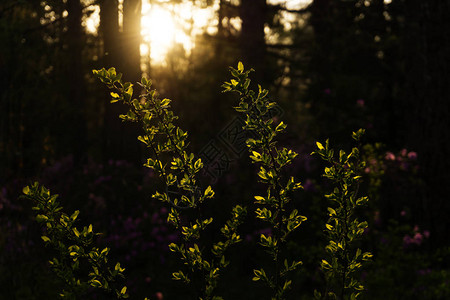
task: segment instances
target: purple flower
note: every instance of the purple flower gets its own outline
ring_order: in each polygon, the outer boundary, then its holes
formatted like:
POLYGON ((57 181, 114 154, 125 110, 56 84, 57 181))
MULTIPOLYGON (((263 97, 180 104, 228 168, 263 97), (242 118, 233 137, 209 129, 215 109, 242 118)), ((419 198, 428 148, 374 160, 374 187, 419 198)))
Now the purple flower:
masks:
POLYGON ((403 246, 406 247, 410 245, 410 243, 411 245, 413 241, 412 239, 409 235, 405 235, 403 238, 403 246))

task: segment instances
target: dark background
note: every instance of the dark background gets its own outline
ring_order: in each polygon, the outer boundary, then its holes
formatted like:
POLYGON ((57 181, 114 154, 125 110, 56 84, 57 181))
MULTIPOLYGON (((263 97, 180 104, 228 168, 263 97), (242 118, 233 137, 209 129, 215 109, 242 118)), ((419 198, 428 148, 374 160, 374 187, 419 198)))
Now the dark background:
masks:
MULTIPOLYGON (((371 225, 364 246, 375 254, 375 259, 361 274, 368 290, 362 299, 445 299, 450 296, 449 249, 450 177, 449 160, 450 14, 450 1, 314 0, 306 7, 294 11, 262 0, 204 0, 195 2, 200 8, 218 3, 216 34, 199 34, 193 52, 188 56, 179 44, 172 49, 164 66, 147 61, 146 72, 162 96, 172 99, 174 112, 180 116, 179 124, 190 133, 192 151, 197 153, 219 134, 235 117, 232 107, 238 100, 231 95, 221 93, 220 84, 229 78, 227 67, 240 61, 256 70, 251 79, 267 88, 283 110, 281 117, 288 125, 288 132, 281 142, 301 154, 291 170, 305 185, 305 191, 299 194, 296 204, 309 221, 288 247, 293 257, 299 257, 305 264, 296 275, 291 299, 309 299, 322 280, 316 264, 323 253, 323 226, 327 204, 321 194, 327 190, 320 175, 323 166, 309 155, 316 140, 330 139, 334 146, 349 148, 350 133, 361 127, 366 129, 366 152, 372 163, 365 182, 372 200, 366 215, 371 225), (294 17, 288 30, 284 25, 286 12, 294 17), (228 20, 238 17, 243 23, 236 29, 228 20), (271 28, 271 39, 263 30, 271 28)), ((114 66, 123 73, 125 80, 135 82, 141 78, 139 0, 124 0, 121 11, 116 0, 81 1, 77 0, 55 1, 3 0, 0 5, 0 271, 1 299, 56 299, 56 283, 46 264, 48 253, 39 239, 40 231, 34 222, 30 203, 17 199, 23 186, 34 180, 39 180, 61 196, 61 202, 68 212, 80 208, 83 224, 93 223, 97 230, 105 233, 98 242, 112 247, 111 253, 127 267, 128 284, 132 298, 146 295, 168 299, 186 299, 188 291, 169 278, 178 260, 167 251, 167 243, 177 237, 165 223, 167 210, 151 199, 157 178, 141 165, 147 154, 136 140, 140 127, 121 123, 118 117, 125 107, 109 104, 108 92, 92 75, 91 69, 114 66), (100 23, 97 34, 88 33, 83 24, 96 7, 100 7, 100 23), (119 24, 119 15, 123 15, 123 24, 119 24)), ((236 260, 230 267, 220 291, 229 299, 259 299, 264 290, 251 282, 251 273, 259 258, 268 258, 250 243, 264 226, 248 221, 242 230, 247 240, 229 255, 236 260)), ((239 201, 251 207, 252 196, 258 191, 254 168, 243 154, 215 178, 205 177, 205 182, 213 181, 216 194, 215 212, 220 220, 222 211, 239 201)))

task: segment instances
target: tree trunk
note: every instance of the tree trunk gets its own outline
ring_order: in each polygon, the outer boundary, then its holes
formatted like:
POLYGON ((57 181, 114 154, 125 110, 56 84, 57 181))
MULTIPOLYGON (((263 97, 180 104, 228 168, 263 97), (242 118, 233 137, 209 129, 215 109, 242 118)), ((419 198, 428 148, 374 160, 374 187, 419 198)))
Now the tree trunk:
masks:
POLYGON ((84 45, 83 41, 85 40, 82 25, 82 6, 79 0, 67 0, 67 10, 68 14, 67 21, 67 35, 68 55, 67 59, 68 63, 67 75, 68 85, 68 94, 69 106, 71 110, 68 116, 67 127, 71 136, 71 143, 75 161, 79 161, 86 153, 87 138, 86 137, 87 132, 85 114, 85 101, 86 93, 83 69, 83 55, 82 51, 84 45))
POLYGON ((266 47, 265 38, 265 33, 264 31, 266 20, 267 5, 266 0, 241 0, 240 13, 240 17, 242 21, 241 33, 240 40, 243 62, 246 68, 254 68, 256 72, 254 75, 257 82, 261 83, 264 76, 266 47))
POLYGON ((137 81, 141 78, 140 57, 140 52, 141 36, 140 32, 141 28, 141 9, 142 5, 141 0, 124 0, 123 5, 123 56, 122 54, 123 62, 123 69, 125 78, 129 81, 137 81))
POLYGON ((108 68, 111 67, 118 67, 119 60, 118 62, 119 53, 118 55, 119 43, 119 25, 118 0, 101 0, 100 3, 100 26, 99 30, 103 41, 102 58, 104 67, 108 68))
MULTIPOLYGON (((140 53, 139 49, 140 41, 140 1, 124 1, 123 33, 119 33, 119 23, 118 0, 104 0, 100 2, 101 13, 100 28, 103 41, 103 62, 105 68, 115 67, 117 71, 123 73, 124 80, 134 83, 139 80, 141 75, 140 68, 140 53)), ((110 104, 110 97, 105 97, 104 103, 102 155, 104 160, 115 159, 122 159, 140 164, 140 149, 136 137, 138 134, 137 127, 128 123, 124 124, 119 118, 119 114, 124 114, 128 110, 128 106, 118 103, 110 104)))

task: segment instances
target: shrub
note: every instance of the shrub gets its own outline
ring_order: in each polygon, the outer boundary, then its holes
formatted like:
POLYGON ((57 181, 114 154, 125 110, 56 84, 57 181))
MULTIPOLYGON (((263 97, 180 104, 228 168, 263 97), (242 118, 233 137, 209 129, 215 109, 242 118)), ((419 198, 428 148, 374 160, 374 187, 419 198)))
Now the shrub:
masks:
MULTIPOLYGON (((138 137, 150 154, 144 165, 153 170, 161 180, 153 197, 165 203, 169 209, 167 221, 178 231, 180 239, 168 245, 171 251, 177 253, 184 267, 172 274, 173 279, 185 282, 192 288, 194 297, 200 299, 222 299, 217 292, 217 287, 224 271, 230 262, 226 255, 230 247, 243 241, 238 227, 244 222, 247 212, 243 201, 232 208, 229 219, 222 222, 209 214, 208 206, 216 194, 211 185, 205 186, 201 183, 200 171, 204 168, 204 161, 188 151, 188 133, 176 125, 177 117, 171 109, 170 99, 160 99, 158 93, 152 89, 150 80, 143 78, 139 84, 141 91, 136 97, 133 84, 121 81, 121 75, 113 68, 92 71, 111 91, 111 102, 121 102, 129 106, 129 111, 119 116, 123 121, 140 123, 143 133, 138 137), (211 241, 210 236, 216 236, 212 230, 219 230, 221 237, 211 241)), ((256 219, 267 223, 269 231, 259 234, 259 246, 269 254, 270 262, 262 261, 260 267, 253 270, 253 281, 262 282, 272 290, 270 298, 279 300, 287 298, 287 292, 293 284, 292 275, 302 264, 301 260, 290 258, 286 251, 288 239, 307 218, 296 209, 291 200, 302 186, 294 177, 288 174, 288 167, 298 154, 292 150, 278 145, 278 135, 287 129, 285 123, 273 117, 272 112, 277 103, 269 99, 268 92, 260 86, 255 90, 250 89, 249 71, 240 62, 236 69, 230 68, 232 79, 223 85, 224 91, 238 93, 240 100, 235 110, 243 116, 244 123, 242 130, 248 132, 250 137, 245 140, 251 162, 258 165, 257 180, 265 187, 266 193, 254 196, 256 219)), ((356 210, 368 201, 367 197, 359 195, 359 186, 365 166, 356 147, 348 154, 341 150, 334 152, 326 142, 325 146, 318 142, 316 153, 328 163, 323 175, 332 181, 333 192, 326 196, 333 204, 328 207, 329 219, 324 227, 328 236, 327 255, 320 264, 327 280, 322 292, 316 291, 315 298, 355 299, 365 289, 357 276, 362 264, 372 256, 369 252, 363 253, 357 244, 368 224, 356 218, 356 210)), ((74 297, 87 294, 90 288, 99 288, 123 298, 128 296, 126 287, 117 287, 116 277, 120 277, 124 269, 117 263, 113 269, 109 268, 107 257, 110 248, 98 249, 92 245, 95 235, 91 225, 79 230, 75 227, 78 211, 69 216, 63 212, 56 199, 58 197, 36 183, 23 189, 24 195, 35 202, 36 220, 43 225, 47 232, 41 239, 55 250, 55 258, 50 261, 54 271, 65 283, 61 296, 74 297)), ((352 134, 355 140, 360 141, 363 129, 352 134)))

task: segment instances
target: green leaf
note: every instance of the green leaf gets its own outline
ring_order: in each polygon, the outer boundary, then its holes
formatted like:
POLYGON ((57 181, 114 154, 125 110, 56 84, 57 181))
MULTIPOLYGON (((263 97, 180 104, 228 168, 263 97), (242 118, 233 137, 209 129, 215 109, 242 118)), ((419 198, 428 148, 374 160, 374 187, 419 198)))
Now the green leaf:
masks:
POLYGON ((22 191, 24 193, 22 194, 28 195, 30 193, 30 189, 29 186, 25 186, 22 191))
POLYGON ((202 168, 203 166, 203 164, 200 158, 195 162, 194 167, 197 171, 198 170, 202 168))
POLYGON ((260 161, 261 159, 261 154, 255 151, 252 151, 252 156, 249 157, 251 158, 255 161, 260 161))
POLYGON ((119 262, 117 262, 114 269, 119 272, 121 273, 122 272, 126 269, 125 268, 121 268, 121 267, 119 262))
POLYGON ((324 259, 321 261, 321 265, 324 270, 331 269, 332 269, 332 267, 329 262, 324 259))
POLYGON ((363 128, 359 129, 357 132, 353 132, 352 134, 352 138, 357 141, 361 139, 361 138, 365 133, 365 129, 361 129, 363 128))
POLYGON ((284 286, 283 285, 283 290, 288 290, 290 287, 292 283, 292 281, 290 280, 286 280, 284 286))
POLYGON ((371 260, 371 259, 373 256, 373 254, 369 252, 365 252, 363 255, 362 259, 365 261, 371 260))
POLYGON ((267 173, 267 171, 261 166, 260 170, 257 175, 262 179, 264 180, 268 180, 267 173))
POLYGON ((325 149, 323 145, 319 142, 316 142, 316 144, 319 150, 324 150, 325 149))
POLYGON ((337 214, 335 210, 333 208, 329 207, 327 209, 329 213, 329 216, 333 216, 337 214))
POLYGON ((171 100, 166 98, 162 100, 161 103, 161 107, 163 108, 167 108, 171 101, 171 100))
POLYGON ((275 131, 280 132, 284 130, 287 126, 282 120, 277 126, 275 129, 275 131))
POLYGON ((260 270, 254 270, 254 272, 255 276, 251 279, 254 281, 257 281, 261 279, 262 279, 262 278, 265 274, 264 270, 262 269, 260 270))
POLYGON ((77 210, 71 215, 70 219, 73 221, 75 221, 77 218, 79 214, 79 210, 77 210))
POLYGON ((48 220, 48 217, 45 215, 40 214, 36 216, 36 221, 39 222, 43 222, 48 220))
POLYGON ((244 89, 247 90, 250 84, 250 80, 248 79, 246 79, 244 83, 244 89))
POLYGON ((238 71, 240 71, 242 73, 244 70, 244 66, 242 62, 240 60, 238 63, 238 71))
POLYGON ((254 197, 256 201, 254 202, 258 203, 262 203, 266 201, 266 199, 264 197, 260 196, 254 196, 254 197))
POLYGON ((91 286, 96 287, 101 287, 102 285, 100 281, 96 279, 92 279, 94 280, 91 280, 91 286))
POLYGON ((214 192, 211 187, 212 186, 208 186, 204 193, 204 196, 207 198, 212 198, 214 196, 214 192))
POLYGON ((360 206, 358 205, 363 205, 367 203, 369 199, 367 198, 369 197, 362 197, 358 199, 357 198, 356 205, 360 206))
POLYGON ((126 294, 127 288, 125 285, 121 290, 120 293, 121 294, 123 295, 126 294))

